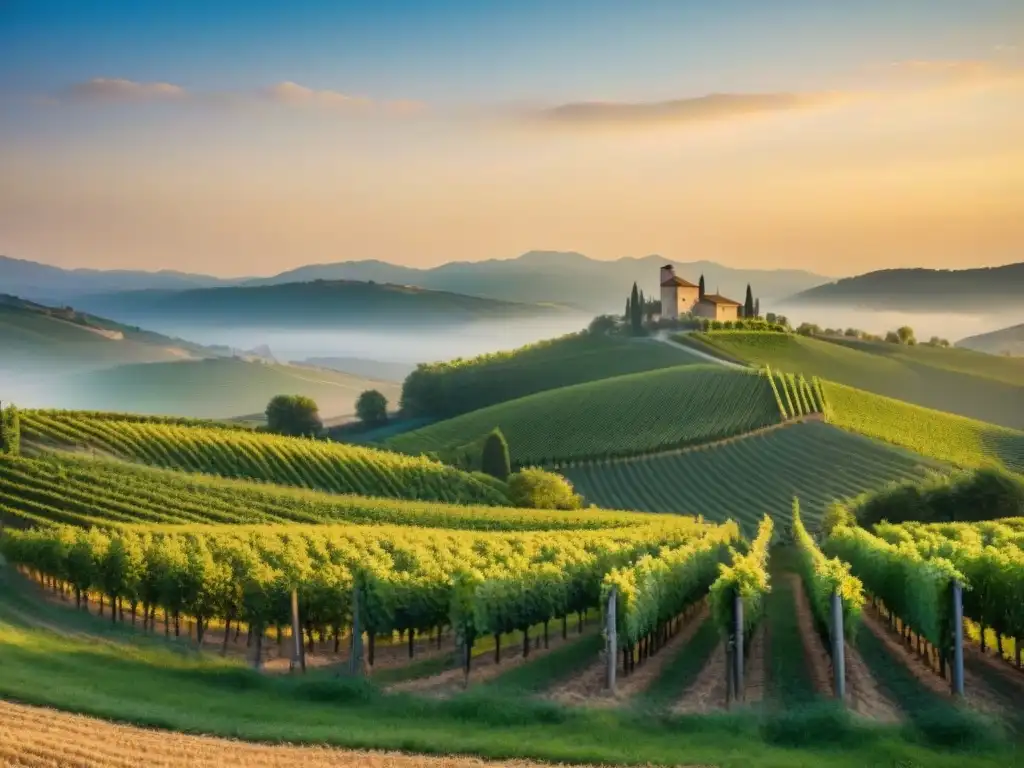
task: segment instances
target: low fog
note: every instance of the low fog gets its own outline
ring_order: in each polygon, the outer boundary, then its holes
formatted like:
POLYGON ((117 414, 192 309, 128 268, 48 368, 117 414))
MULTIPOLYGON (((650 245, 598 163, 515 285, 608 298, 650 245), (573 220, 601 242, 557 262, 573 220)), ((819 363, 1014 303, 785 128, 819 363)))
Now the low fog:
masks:
POLYGON ((277 360, 299 362, 316 357, 347 357, 395 363, 415 363, 440 361, 509 349, 583 329, 592 319, 590 315, 576 314, 532 319, 518 319, 507 322, 484 322, 440 328, 435 326, 421 330, 414 327, 384 330, 347 328, 335 330, 310 329, 306 330, 267 328, 241 328, 183 325, 150 327, 149 329, 205 345, 219 345, 245 351, 266 345, 277 360))
POLYGON ((837 308, 830 306, 790 306, 780 304, 762 309, 785 315, 794 327, 804 322, 814 323, 823 328, 855 328, 875 334, 884 335, 886 331, 893 330, 905 325, 912 327, 918 340, 927 340, 933 336, 943 338, 954 344, 963 338, 998 330, 1024 322, 1024 312, 996 313, 983 315, 924 313, 907 313, 858 309, 837 308))

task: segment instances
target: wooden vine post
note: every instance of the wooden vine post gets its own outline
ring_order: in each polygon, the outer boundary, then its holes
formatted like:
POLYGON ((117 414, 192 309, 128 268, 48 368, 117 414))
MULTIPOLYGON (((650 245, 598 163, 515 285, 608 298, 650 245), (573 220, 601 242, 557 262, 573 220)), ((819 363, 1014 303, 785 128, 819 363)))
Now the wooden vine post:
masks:
POLYGON ((846 677, 845 672, 845 634, 842 598, 838 591, 834 590, 831 595, 830 604, 831 609, 832 655, 835 697, 841 701, 845 700, 846 677))
POLYGON ((303 672, 305 672, 305 650, 302 635, 299 611, 297 589, 293 588, 291 595, 291 626, 293 638, 293 650, 289 666, 289 671, 294 672, 297 667, 303 672))
POLYGON ((360 619, 359 594, 358 584, 354 584, 352 596, 352 627, 351 650, 349 666, 350 674, 354 676, 361 676, 363 671, 363 653, 362 630, 360 619))
POLYGON ((733 685, 735 698, 738 702, 743 702, 744 696, 744 609, 741 595, 737 591, 733 597, 733 673, 734 681, 733 685))
POLYGON ((617 617, 616 590, 614 586, 608 594, 606 609, 606 685, 610 692, 614 695, 616 691, 617 649, 617 634, 616 621, 617 617))
POLYGON ((953 659, 953 665, 951 677, 951 688, 954 695, 960 697, 964 696, 964 658, 963 635, 963 623, 962 584, 958 581, 954 581, 952 587, 953 659))

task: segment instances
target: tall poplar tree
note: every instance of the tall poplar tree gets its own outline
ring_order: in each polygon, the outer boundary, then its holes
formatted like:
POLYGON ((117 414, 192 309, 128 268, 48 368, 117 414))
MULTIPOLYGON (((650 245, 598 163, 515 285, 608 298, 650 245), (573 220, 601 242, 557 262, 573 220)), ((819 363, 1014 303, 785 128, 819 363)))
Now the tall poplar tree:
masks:
POLYGON ((705 281, 704 276, 702 273, 699 280, 699 300, 703 300, 705 296, 705 281))
POLYGON ((642 308, 640 305, 639 293, 636 282, 634 283, 631 294, 630 302, 631 310, 630 316, 631 328, 634 334, 639 334, 642 326, 642 308))
POLYGON ((753 296, 750 284, 748 284, 746 290, 746 295, 744 305, 744 317, 751 318, 755 316, 755 308, 753 296))

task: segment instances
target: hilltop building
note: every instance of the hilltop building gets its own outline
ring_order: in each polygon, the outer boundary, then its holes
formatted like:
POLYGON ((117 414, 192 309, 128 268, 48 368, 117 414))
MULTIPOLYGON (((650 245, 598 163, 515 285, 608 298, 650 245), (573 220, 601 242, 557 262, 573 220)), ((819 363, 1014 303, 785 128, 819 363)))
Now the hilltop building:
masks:
POLYGON ((677 276, 672 265, 667 265, 660 268, 661 318, 678 319, 684 315, 689 314, 714 320, 737 320, 740 315, 740 303, 717 294, 706 294, 701 298, 699 286, 677 276))
POLYGON ((692 312, 699 299, 699 290, 698 286, 676 276, 672 265, 667 265, 662 267, 660 271, 661 318, 677 319, 681 316, 692 312))
POLYGON ((698 301, 693 310, 694 315, 712 320, 727 321, 734 321, 740 318, 739 312, 742 305, 740 303, 717 294, 705 294, 704 298, 698 301))

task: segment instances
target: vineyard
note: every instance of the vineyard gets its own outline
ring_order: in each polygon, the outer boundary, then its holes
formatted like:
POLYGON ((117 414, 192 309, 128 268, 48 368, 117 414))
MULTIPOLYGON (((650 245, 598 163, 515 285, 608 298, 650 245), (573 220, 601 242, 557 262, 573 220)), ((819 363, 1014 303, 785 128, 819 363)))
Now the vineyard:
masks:
POLYGON ((426 458, 405 456, 368 448, 238 430, 187 426, 165 421, 145 421, 92 416, 78 412, 25 411, 21 419, 23 440, 50 446, 96 451, 104 455, 160 467, 341 493, 459 503, 508 504, 502 492, 492 484, 426 458))
POLYGON ((831 382, 822 381, 821 386, 827 402, 826 417, 834 425, 909 449, 921 455, 966 467, 994 465, 1019 473, 1024 473, 1024 433, 948 413, 932 410, 831 382))
POLYGON ((527 531, 613 528, 650 521, 648 516, 638 513, 591 510, 553 512, 485 506, 469 506, 334 494, 184 473, 108 461, 67 456, 48 456, 42 460, 0 456, 0 520, 17 527, 60 523, 83 526, 147 523, 162 524, 352 523, 362 525, 386 524, 473 530, 527 531))
POLYGON ((613 336, 583 332, 533 344, 511 351, 490 354, 463 360, 421 365, 405 380, 402 393, 402 408, 411 416, 450 417, 543 391, 634 373, 693 363, 693 357, 665 345, 613 336))
POLYGON ((717 366, 693 365, 606 379, 534 395, 476 411, 395 437, 386 443, 389 447, 411 454, 436 451, 453 453, 456 460, 462 447, 472 445, 497 426, 507 438, 512 461, 520 465, 611 456, 628 456, 710 441, 773 425, 781 420, 780 408, 768 378, 755 372, 727 370, 717 366))
POLYGON ((816 422, 786 426, 713 446, 621 461, 583 463, 559 469, 589 501, 603 506, 658 512, 707 515, 708 519, 736 519, 750 535, 764 511, 770 511, 778 522, 787 521, 792 498, 797 495, 803 502, 808 523, 815 527, 826 505, 834 499, 855 496, 893 481, 921 478, 939 467, 912 455, 816 422))
POLYGON ((916 348, 884 343, 855 345, 790 334, 732 331, 691 334, 727 356, 757 365, 831 381, 911 403, 1015 429, 1024 429, 1024 374, 1015 362, 986 362, 987 355, 977 355, 959 350, 916 348), (982 362, 967 364, 965 354, 968 358, 981 357, 982 362))
POLYGON ((736 525, 714 526, 679 517, 659 517, 644 525, 601 531, 510 533, 457 532, 432 529, 345 526, 223 527, 86 529, 64 526, 9 532, 3 540, 3 557, 41 576, 56 590, 73 594, 77 605, 90 593, 130 606, 132 617, 139 611, 144 623, 155 623, 157 607, 179 624, 181 614, 195 620, 199 643, 209 622, 246 622, 256 638, 255 659, 262 661, 260 644, 267 628, 289 624, 291 590, 297 590, 305 624, 325 638, 355 626, 366 630, 370 665, 374 663, 374 637, 395 632, 427 633, 450 626, 471 650, 476 638, 560 620, 586 611, 598 607, 604 575, 645 555, 661 556, 683 546, 688 556, 722 560, 728 544, 738 539, 736 525))

